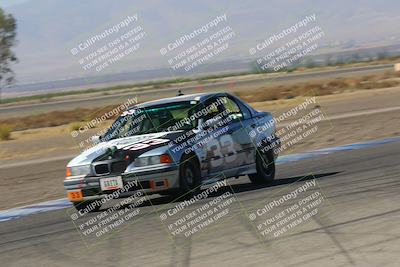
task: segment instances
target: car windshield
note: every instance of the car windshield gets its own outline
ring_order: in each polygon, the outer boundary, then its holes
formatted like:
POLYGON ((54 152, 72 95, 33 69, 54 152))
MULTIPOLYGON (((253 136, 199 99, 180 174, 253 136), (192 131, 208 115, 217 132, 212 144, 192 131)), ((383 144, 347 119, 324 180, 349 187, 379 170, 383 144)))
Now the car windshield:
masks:
POLYGON ((194 114, 197 101, 185 101, 183 102, 178 102, 133 109, 124 112, 113 124, 102 138, 103 141, 137 135, 167 131, 184 130, 191 130, 197 126, 197 119, 189 120, 190 116, 194 114))

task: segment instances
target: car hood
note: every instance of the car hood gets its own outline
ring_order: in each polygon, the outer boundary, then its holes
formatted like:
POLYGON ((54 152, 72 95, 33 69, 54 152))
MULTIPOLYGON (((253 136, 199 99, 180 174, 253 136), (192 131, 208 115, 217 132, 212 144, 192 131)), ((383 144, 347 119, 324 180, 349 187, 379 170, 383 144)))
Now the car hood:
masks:
MULTIPOLYGON (((109 148, 116 147, 117 150, 121 150, 131 145, 158 138, 168 139, 170 141, 174 141, 182 131, 173 131, 171 132, 166 132, 154 133, 139 135, 111 140, 106 142, 102 142, 88 149, 83 152, 78 156, 74 158, 68 163, 67 167, 76 166, 90 164, 94 161, 108 152, 109 148)), ((135 157, 148 151, 159 147, 168 145, 169 141, 161 144, 144 149, 138 150, 135 151, 135 157)))

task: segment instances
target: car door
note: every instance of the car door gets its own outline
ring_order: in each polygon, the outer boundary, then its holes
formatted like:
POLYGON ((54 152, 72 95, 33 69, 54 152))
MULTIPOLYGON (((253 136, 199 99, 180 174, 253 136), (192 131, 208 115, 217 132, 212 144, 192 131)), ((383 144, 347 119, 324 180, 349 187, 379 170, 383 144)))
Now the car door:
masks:
MULTIPOLYGON (((243 112, 235 101, 231 96, 221 95, 207 102, 217 103, 218 103, 217 110, 211 110, 211 115, 205 116, 205 121, 211 118, 219 117, 218 122, 218 127, 214 127, 205 146, 206 162, 205 167, 208 174, 224 173, 222 174, 228 177, 239 175, 245 173, 252 161, 254 152, 252 142, 247 130, 248 126, 251 122, 249 112, 243 112)), ((207 103, 206 106, 211 104, 207 103)))
POLYGON ((226 148, 221 147, 221 138, 224 134, 223 129, 219 126, 222 118, 220 116, 224 110, 224 107, 218 101, 217 97, 211 97, 204 102, 203 109, 207 111, 202 118, 202 132, 204 133, 201 139, 200 143, 204 143, 204 146, 201 146, 201 151, 199 151, 202 156, 202 168, 203 176, 211 176, 219 174, 225 169, 225 158, 226 148), (212 122, 212 125, 208 125, 207 121, 208 122, 212 122))
POLYGON ((252 140, 249 134, 249 128, 252 126, 251 113, 244 109, 236 99, 229 95, 221 97, 227 119, 227 124, 228 129, 227 133, 221 136, 220 139, 222 150, 224 154, 226 172, 231 176, 241 175, 247 171, 252 166, 250 166, 254 161, 254 147, 252 143, 252 140))

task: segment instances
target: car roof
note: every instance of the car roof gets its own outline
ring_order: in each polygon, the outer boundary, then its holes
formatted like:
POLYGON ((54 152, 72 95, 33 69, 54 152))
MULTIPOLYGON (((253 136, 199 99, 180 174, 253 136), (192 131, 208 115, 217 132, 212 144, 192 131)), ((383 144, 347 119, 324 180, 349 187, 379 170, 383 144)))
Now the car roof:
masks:
POLYGON ((257 111, 245 102, 238 98, 228 93, 224 92, 211 92, 207 93, 202 93, 183 95, 172 97, 151 101, 146 102, 129 107, 127 110, 142 108, 146 108, 148 107, 166 104, 179 102, 182 101, 197 101, 204 102, 211 97, 222 96, 229 96, 237 100, 238 101, 247 108, 250 112, 252 117, 256 115, 257 115, 258 111, 257 111))
POLYGON ((145 108, 150 106, 161 105, 170 103, 174 103, 184 101, 193 101, 193 100, 202 102, 212 96, 217 95, 219 94, 217 93, 198 93, 196 94, 191 94, 178 96, 166 98, 150 101, 135 105, 136 106, 134 106, 127 109, 138 108, 145 108))

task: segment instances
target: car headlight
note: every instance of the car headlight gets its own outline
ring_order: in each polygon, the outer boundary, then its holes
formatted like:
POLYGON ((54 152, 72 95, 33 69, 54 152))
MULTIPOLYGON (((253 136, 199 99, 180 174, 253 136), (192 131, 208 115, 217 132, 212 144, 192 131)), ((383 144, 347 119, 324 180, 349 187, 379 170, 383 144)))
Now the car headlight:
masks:
POLYGON ((79 166, 67 167, 66 173, 66 177, 75 176, 82 176, 86 175, 91 174, 91 165, 83 165, 79 166))
POLYGON ((144 157, 140 157, 136 159, 135 158, 134 165, 136 167, 140 167, 152 165, 167 163, 171 163, 173 162, 171 158, 168 154, 163 154, 163 155, 144 157))

